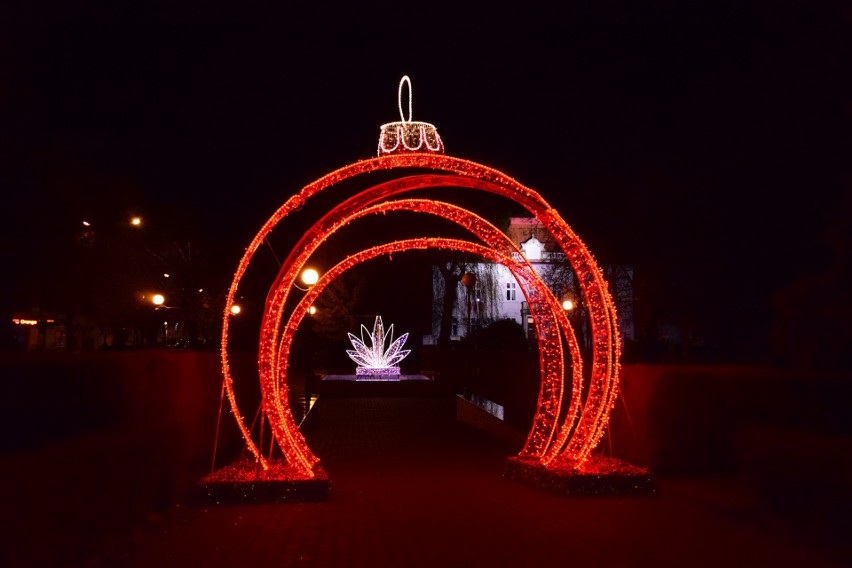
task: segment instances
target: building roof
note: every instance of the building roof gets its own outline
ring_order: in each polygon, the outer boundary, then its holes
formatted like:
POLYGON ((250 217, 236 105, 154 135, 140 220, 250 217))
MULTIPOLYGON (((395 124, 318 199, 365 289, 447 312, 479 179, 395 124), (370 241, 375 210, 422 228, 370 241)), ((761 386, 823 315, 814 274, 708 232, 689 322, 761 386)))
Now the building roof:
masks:
POLYGON ((533 236, 539 240, 544 246, 544 251, 554 251, 557 247, 555 240, 548 230, 544 226, 541 221, 534 217, 512 217, 506 234, 511 238, 513 242, 519 246, 533 236))

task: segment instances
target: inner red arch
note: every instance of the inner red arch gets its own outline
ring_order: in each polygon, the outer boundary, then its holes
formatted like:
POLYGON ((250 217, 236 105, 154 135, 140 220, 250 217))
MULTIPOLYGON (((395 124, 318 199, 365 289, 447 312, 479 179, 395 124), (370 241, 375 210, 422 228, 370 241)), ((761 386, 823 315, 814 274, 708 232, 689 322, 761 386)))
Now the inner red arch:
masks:
MULTIPOLYGON (((559 314, 561 323, 566 327, 572 340, 570 344, 576 349, 576 344, 568 322, 556 299, 529 265, 485 246, 461 240, 427 237, 396 241, 373 247, 352 255, 328 270, 297 304, 284 328, 277 357, 278 385, 277 396, 272 394, 275 380, 264 381, 264 400, 268 406, 269 418, 281 449, 289 463, 310 478, 313 474, 311 469, 318 460, 311 451, 294 422, 286 400, 286 368, 293 336, 308 310, 325 287, 341 274, 356 265, 379 256, 413 250, 438 249, 456 250, 479 255, 489 260, 505 265, 524 285, 522 289, 531 289, 545 298, 549 313, 553 315, 559 314)), ((553 340, 542 346, 547 351, 546 362, 551 363, 564 358, 558 332, 553 334, 553 340)), ((547 374, 556 372, 555 365, 547 365, 543 372, 547 374)), ((534 315, 547 325, 546 311, 534 315)), ((551 330, 555 332, 557 328, 551 324, 551 330)))
MULTIPOLYGON (((564 418, 566 424, 572 424, 578 415, 582 382, 582 362, 577 344, 568 319, 556 300, 511 240, 487 221, 467 210, 448 203, 420 199, 383 202, 351 213, 335 207, 333 222, 323 224, 327 231, 317 236, 322 242, 339 227, 366 215, 405 210, 435 215, 451 220, 467 229, 500 254, 500 263, 507 265, 522 285, 522 291, 529 301, 528 291, 531 287, 549 310, 540 311, 535 302, 529 302, 540 333, 540 350, 541 386, 537 413, 526 444, 520 455, 535 457, 543 456, 554 435, 562 399, 564 358, 559 331, 566 337, 573 364, 571 404, 564 418)), ((283 265, 277 283, 270 292, 264 317, 260 344, 261 378, 265 408, 270 415, 280 411, 275 401, 286 400, 286 378, 283 374, 287 361, 282 359, 283 348, 276 350, 274 342, 279 333, 282 310, 294 278, 314 249, 307 245, 291 265, 283 265)), ((295 438, 294 460, 302 461, 298 448, 302 445, 290 424, 293 418, 285 412, 278 416, 277 424, 285 428, 282 439, 288 444, 295 438)), ((288 450, 282 447, 284 454, 288 456, 288 450)))

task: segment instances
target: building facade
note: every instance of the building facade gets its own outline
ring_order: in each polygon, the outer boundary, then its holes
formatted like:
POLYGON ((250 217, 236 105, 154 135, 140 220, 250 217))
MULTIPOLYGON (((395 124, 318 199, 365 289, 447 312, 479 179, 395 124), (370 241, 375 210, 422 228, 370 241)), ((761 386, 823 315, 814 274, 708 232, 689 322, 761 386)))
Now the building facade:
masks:
MULTIPOLYGON (((460 279, 456 285, 455 303, 453 307, 450 339, 459 341, 472 330, 482 329, 499 320, 513 320, 522 327, 526 336, 532 344, 537 340, 529 304, 518 282, 506 266, 485 262, 457 262, 456 271, 475 274, 475 283, 468 288, 460 279)), ((580 289, 566 256, 557 246, 551 235, 538 219, 531 217, 512 217, 506 233, 519 248, 522 254, 568 312, 581 345, 590 341, 587 313, 580 289)), ((616 306, 622 341, 634 339, 633 306, 633 269, 625 266, 612 267, 604 266, 603 270, 616 306)), ((433 310, 432 335, 424 337, 424 344, 436 344, 444 315, 443 303, 448 296, 445 289, 447 280, 437 266, 433 268, 433 310)))

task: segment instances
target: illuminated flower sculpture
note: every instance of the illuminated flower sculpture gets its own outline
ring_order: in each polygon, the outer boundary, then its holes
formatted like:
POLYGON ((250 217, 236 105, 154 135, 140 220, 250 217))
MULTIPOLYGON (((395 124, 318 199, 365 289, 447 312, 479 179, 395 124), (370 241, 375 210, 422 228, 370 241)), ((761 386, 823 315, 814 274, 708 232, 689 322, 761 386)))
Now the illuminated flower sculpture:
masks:
POLYGON ((409 336, 407 332, 393 342, 393 324, 387 329, 387 341, 391 341, 390 346, 385 350, 386 339, 381 317, 377 316, 375 320, 372 333, 371 334, 363 324, 361 328, 361 340, 351 333, 347 334, 355 350, 347 350, 348 356, 358 364, 355 375, 375 375, 390 376, 399 375, 400 370, 398 363, 410 354, 410 350, 400 350, 409 336), (365 331, 369 339, 369 346, 365 340, 365 331))

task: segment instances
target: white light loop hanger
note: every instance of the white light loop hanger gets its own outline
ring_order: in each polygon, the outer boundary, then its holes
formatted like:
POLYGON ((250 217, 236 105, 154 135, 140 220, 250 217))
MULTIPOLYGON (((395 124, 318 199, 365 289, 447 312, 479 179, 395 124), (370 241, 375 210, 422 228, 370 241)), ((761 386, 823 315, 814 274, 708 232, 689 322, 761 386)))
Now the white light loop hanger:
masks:
POLYGON ((404 123, 408 123, 412 122, 413 116, 412 105, 413 107, 413 92, 410 78, 405 74, 400 81, 398 92, 398 104, 401 120, 404 123), (405 118, 402 101, 403 84, 408 83, 408 119, 405 118))
POLYGON ((424 122, 413 122, 413 91, 410 76, 404 75, 399 82, 398 95, 398 108, 400 116, 400 121, 386 123, 381 126, 377 152, 378 156, 408 152, 421 152, 444 153, 443 143, 434 125, 424 122), (403 91, 406 83, 408 87, 408 112, 406 117, 403 101, 403 91))

